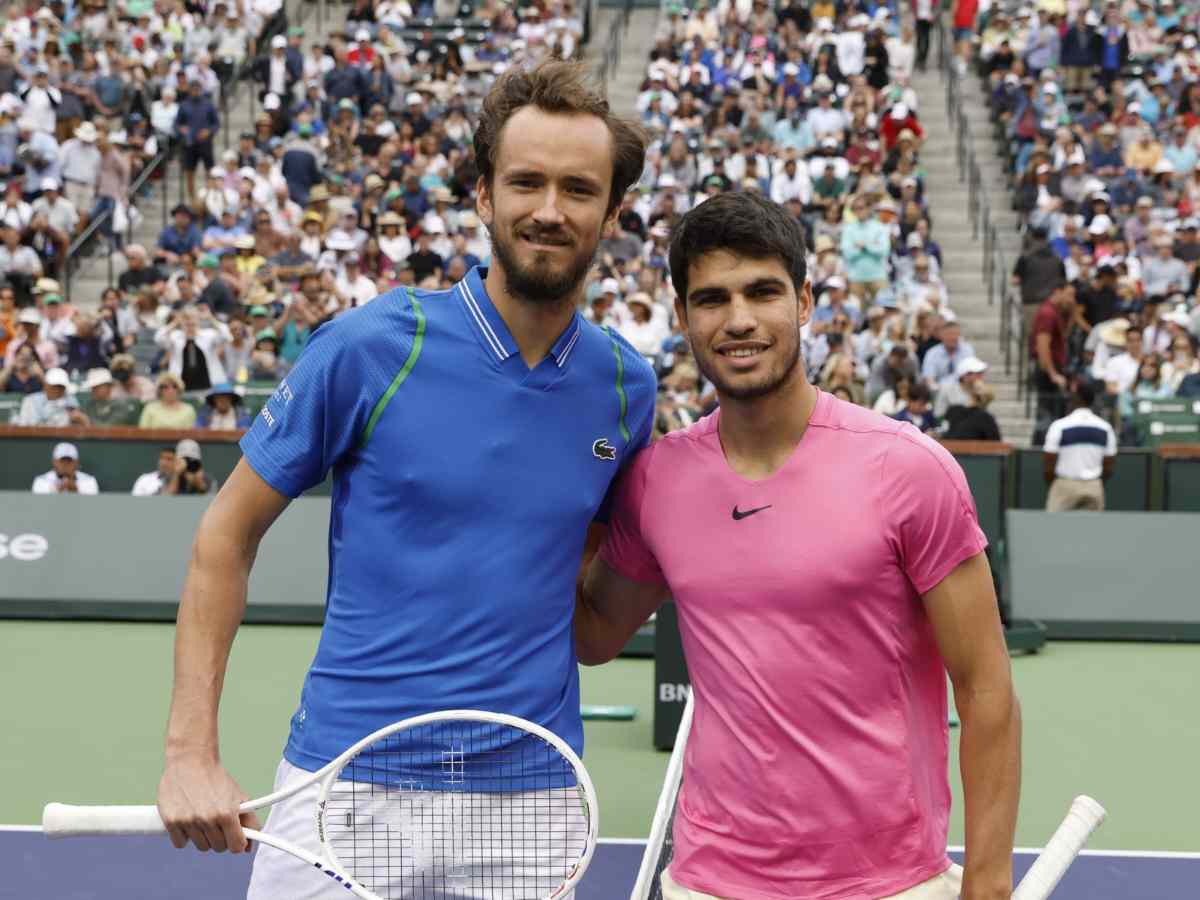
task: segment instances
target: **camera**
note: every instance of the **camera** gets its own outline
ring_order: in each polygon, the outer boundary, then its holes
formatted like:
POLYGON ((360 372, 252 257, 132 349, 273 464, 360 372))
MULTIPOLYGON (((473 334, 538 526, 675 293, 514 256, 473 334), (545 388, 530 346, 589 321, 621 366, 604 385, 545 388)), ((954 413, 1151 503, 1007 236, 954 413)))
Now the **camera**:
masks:
POLYGON ((200 471, 202 464, 200 460, 196 459, 186 459, 186 470, 190 473, 194 473, 200 471))

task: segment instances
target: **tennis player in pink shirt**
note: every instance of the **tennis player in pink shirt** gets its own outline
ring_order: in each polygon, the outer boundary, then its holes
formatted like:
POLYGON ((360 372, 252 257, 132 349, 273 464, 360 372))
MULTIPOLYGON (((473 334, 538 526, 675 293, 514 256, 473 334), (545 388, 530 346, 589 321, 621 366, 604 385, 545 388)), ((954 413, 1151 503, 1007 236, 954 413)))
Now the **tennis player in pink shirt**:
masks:
POLYGON ((1020 770, 1020 718, 983 535, 963 472, 948 451, 910 426, 844 402, 808 384, 800 354, 800 329, 813 312, 801 227, 782 208, 749 193, 714 196, 684 216, 671 242, 670 265, 679 316, 700 369, 716 388, 720 411, 651 445, 634 460, 617 490, 606 539, 580 587, 576 623, 577 651, 583 664, 610 660, 668 592, 675 598, 694 695, 694 713, 674 827, 674 856, 663 882, 665 900, 857 900, 1010 898, 1020 770), (946 670, 952 679, 961 724, 960 753, 966 808, 966 871, 952 865, 946 854, 949 810, 946 670))

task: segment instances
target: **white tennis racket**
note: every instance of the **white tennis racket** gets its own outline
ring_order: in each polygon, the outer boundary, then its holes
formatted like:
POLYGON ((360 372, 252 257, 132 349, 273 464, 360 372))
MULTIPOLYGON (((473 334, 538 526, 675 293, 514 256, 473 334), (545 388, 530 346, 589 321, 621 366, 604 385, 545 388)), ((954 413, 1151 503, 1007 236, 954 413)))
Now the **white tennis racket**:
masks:
POLYGON ((1106 817, 1106 811, 1096 800, 1082 795, 1075 798, 1067 815, 1012 895, 1014 900, 1044 900, 1050 896, 1086 843, 1090 836, 1106 817))
MULTIPOLYGON (((243 812, 265 808, 318 783, 320 792, 312 815, 321 853, 316 854, 267 833, 245 828, 246 837, 287 852, 329 876, 362 900, 431 900, 449 896, 482 900, 547 900, 562 897, 581 880, 594 852, 598 831, 598 809, 594 786, 579 757, 564 741, 540 725, 509 715, 473 710, 457 710, 417 716, 385 727, 364 738, 308 778, 287 788, 240 805, 243 812)), ((51 802, 44 809, 43 828, 47 837, 166 833, 155 806, 72 806, 51 802)))

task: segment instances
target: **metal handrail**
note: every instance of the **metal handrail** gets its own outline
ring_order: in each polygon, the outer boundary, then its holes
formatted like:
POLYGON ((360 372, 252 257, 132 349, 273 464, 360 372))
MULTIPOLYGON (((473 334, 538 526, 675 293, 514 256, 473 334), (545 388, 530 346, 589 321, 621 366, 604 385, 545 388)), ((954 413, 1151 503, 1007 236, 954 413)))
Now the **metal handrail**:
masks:
POLYGON ((1026 333, 1023 311, 1017 294, 1012 291, 1008 279, 1008 261, 998 241, 998 230, 993 220, 983 181, 983 171, 976 158, 969 120, 965 113, 959 74, 955 69, 953 55, 944 52, 945 27, 940 18, 937 24, 941 73, 945 83, 945 99, 947 116, 954 125, 956 133, 956 157, 960 182, 967 182, 968 215, 971 222, 973 239, 978 240, 982 232, 983 280, 986 286, 989 305, 997 305, 1000 319, 1000 339, 1003 347, 1005 374, 1011 374, 1015 362, 1017 370, 1017 399, 1024 399, 1029 414, 1031 399, 1024 356, 1026 333))
MULTIPOLYGON (((67 302, 71 302, 72 283, 79 269, 79 254, 96 235, 102 226, 113 217, 115 206, 108 209, 91 221, 85 229, 68 247, 63 266, 64 292, 67 302)), ((172 147, 168 144, 161 150, 145 165, 131 184, 125 199, 125 203, 131 203, 141 189, 157 170, 167 162, 172 154, 172 147)), ((114 284, 113 254, 109 252, 106 256, 107 275, 106 280, 108 287, 114 284)), ((165 222, 166 195, 167 187, 165 178, 163 183, 164 197, 164 226, 165 222)))
POLYGON ((621 55, 622 40, 631 20, 634 5, 633 0, 625 0, 619 14, 609 26, 605 46, 597 72, 597 78, 601 88, 607 94, 607 84, 609 76, 618 68, 621 55))

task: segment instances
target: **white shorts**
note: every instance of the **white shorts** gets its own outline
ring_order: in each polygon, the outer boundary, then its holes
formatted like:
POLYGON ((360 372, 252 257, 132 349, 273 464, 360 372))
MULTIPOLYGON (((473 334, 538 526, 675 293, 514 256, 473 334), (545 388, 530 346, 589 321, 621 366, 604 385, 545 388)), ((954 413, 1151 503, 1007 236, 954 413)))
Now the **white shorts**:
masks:
MULTIPOLYGON (((900 893, 879 900, 958 900, 961 889, 963 872, 963 868, 953 863, 945 872, 900 893)), ((661 880, 663 900, 721 900, 710 895, 690 890, 679 885, 671 879, 669 869, 663 872, 661 880)))
MULTIPOLYGON (((256 849, 247 900, 343 900, 349 896, 346 888, 297 858, 264 844, 256 849)), ((551 841, 561 849, 565 832, 555 829, 556 835, 517 835, 517 840, 481 841, 468 849, 469 869, 460 874, 466 885, 477 879, 484 882, 511 880, 521 884, 533 880, 537 866, 546 862, 551 841)), ((450 794, 442 792, 414 792, 403 811, 389 810, 388 817, 418 817, 447 803, 466 804, 472 815, 479 815, 482 821, 505 822, 511 834, 520 825, 523 808, 529 808, 529 794, 450 794)), ((321 848, 316 829, 316 805, 320 785, 312 784, 272 807, 263 830, 320 856, 321 848)), ((274 790, 279 791, 311 775, 283 759, 277 768, 274 790)), ((577 820, 563 824, 571 846, 581 846, 586 839, 587 824, 581 809, 577 820)), ((486 900, 526 900, 517 888, 510 894, 489 886, 486 900)), ((366 885, 383 896, 401 897, 399 887, 386 891, 386 885, 366 885)), ((468 886, 444 896, 475 900, 468 886)), ((554 804, 556 809, 573 808, 560 801, 554 804)), ((563 895, 563 900, 573 897, 572 892, 563 895)))

